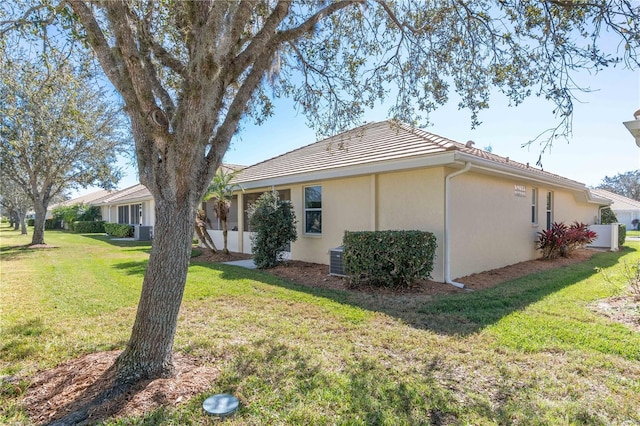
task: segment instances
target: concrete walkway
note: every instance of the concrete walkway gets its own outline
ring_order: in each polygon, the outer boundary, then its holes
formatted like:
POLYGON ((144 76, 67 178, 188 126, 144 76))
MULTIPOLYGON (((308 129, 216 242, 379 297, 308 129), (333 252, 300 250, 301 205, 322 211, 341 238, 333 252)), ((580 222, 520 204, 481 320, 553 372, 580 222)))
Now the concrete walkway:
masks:
POLYGON ((257 268, 255 264, 252 259, 247 259, 243 260, 239 260, 235 261, 223 262, 223 264, 237 266, 242 267, 248 269, 255 269, 257 268))

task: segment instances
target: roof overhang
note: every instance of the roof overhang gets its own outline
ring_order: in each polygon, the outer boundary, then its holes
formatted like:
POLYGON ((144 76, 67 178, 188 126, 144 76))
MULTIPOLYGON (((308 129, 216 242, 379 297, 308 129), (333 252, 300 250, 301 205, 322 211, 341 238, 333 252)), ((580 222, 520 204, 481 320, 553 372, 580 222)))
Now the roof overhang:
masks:
POLYGON ((536 185, 541 185, 571 191, 575 197, 585 202, 605 206, 611 204, 611 200, 596 196, 582 183, 551 174, 543 174, 537 169, 533 168, 529 170, 522 167, 494 161, 458 151, 447 151, 442 153, 368 163, 291 175, 287 175, 251 181, 237 180, 245 190, 258 189, 313 182, 350 177, 439 166, 460 169, 468 162, 472 164, 472 171, 495 176, 506 177, 536 185))

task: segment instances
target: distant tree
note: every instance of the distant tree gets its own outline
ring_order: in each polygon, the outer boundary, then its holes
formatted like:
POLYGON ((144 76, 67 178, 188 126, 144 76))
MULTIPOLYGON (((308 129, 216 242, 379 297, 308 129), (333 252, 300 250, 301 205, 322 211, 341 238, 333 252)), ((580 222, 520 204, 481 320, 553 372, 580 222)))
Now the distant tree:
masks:
POLYGON ((597 187, 599 189, 603 189, 640 202, 640 169, 618 174, 612 177, 606 176, 597 187))
POLYGON ((52 209, 53 218, 63 223, 65 230, 72 223, 75 221, 94 221, 101 217, 101 209, 96 206, 92 206, 81 202, 82 203, 76 203, 69 205, 59 205, 52 209))
POLYGON ((560 122, 546 140, 550 141, 570 128, 577 70, 595 71, 620 62, 637 68, 640 45, 640 8, 628 0, 467 0, 463 1, 377 0, 241 0, 233 1, 121 0, 99 1, 61 0, 25 0, 0 3, 0 34, 17 33, 33 45, 52 44, 68 33, 67 41, 79 38, 90 46, 110 82, 123 98, 132 128, 141 180, 155 198, 157 211, 154 240, 131 337, 115 368, 120 380, 131 382, 172 374, 173 341, 189 263, 196 209, 244 117, 253 117, 259 124, 273 113, 273 97, 290 97, 319 133, 328 134, 349 128, 360 121, 365 110, 384 100, 391 105, 389 116, 411 124, 427 122, 428 114, 447 102, 452 91, 460 97, 459 106, 470 110, 472 126, 479 123, 478 112, 489 107, 490 92, 497 87, 515 106, 531 95, 543 96, 553 104, 560 122), (610 52, 600 38, 605 34, 614 39, 610 52), (48 36, 56 24, 56 37, 48 36))
POLYGON ((243 190, 241 185, 230 183, 240 171, 225 171, 225 167, 220 167, 207 189, 203 201, 211 200, 213 203, 213 207, 217 217, 221 222, 223 234, 223 252, 227 254, 229 253, 227 241, 228 231, 227 223, 229 211, 234 191, 243 190))
POLYGON ((35 219, 31 244, 44 244, 44 228, 46 212, 52 199, 69 189, 94 185, 110 188, 118 181, 121 173, 116 167, 117 158, 127 145, 120 109, 113 105, 104 92, 96 89, 92 77, 83 64, 72 64, 64 57, 51 53, 44 61, 36 60, 19 51, 5 51, 3 53, 3 65, 0 69, 0 166, 3 178, 26 191, 33 203, 35 219))
POLYGON ((32 201, 30 197, 23 188, 6 178, 5 179, 4 173, 0 173, 0 205, 6 209, 11 217, 14 228, 16 230, 20 228, 22 234, 27 235, 26 214, 33 205, 32 201))

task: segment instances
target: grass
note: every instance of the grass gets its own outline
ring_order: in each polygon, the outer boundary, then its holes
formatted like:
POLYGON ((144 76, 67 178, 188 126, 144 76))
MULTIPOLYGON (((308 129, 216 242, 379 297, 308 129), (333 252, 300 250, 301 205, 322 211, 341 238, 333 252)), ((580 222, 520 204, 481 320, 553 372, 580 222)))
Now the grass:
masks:
MULTIPOLYGON (((518 279, 489 290, 436 297, 381 296, 307 288, 263 273, 229 266, 194 262, 190 269, 174 348, 220 368, 209 391, 177 408, 161 408, 141 417, 110 420, 105 424, 214 424, 218 421, 203 414, 201 403, 211 393, 231 392, 240 398, 242 408, 225 423, 232 425, 287 424, 411 425, 416 424, 640 424, 640 333, 594 313, 590 306, 596 301, 624 291, 623 264, 640 260, 640 243, 630 242, 623 252, 597 254, 591 261, 518 279), (595 267, 604 269, 610 279, 606 282, 595 267)), ((0 330, 0 374, 23 378, 17 385, 24 392, 31 374, 82 354, 123 347, 128 338, 149 250, 148 243, 112 242, 101 236, 48 232, 45 239, 57 249, 31 250, 14 246, 28 243, 28 239, 6 228, 0 228, 1 305, 0 330)), ((0 424, 29 424, 13 388, 0 387, 0 424)))
POLYGON ((631 237, 640 237, 640 230, 637 230, 627 229, 626 234, 626 236, 631 237))

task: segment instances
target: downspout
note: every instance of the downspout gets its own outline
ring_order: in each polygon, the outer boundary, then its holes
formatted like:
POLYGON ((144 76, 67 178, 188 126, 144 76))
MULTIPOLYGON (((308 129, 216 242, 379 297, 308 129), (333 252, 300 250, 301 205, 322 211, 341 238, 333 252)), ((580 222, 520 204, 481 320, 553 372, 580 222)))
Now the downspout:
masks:
POLYGON ((598 209, 598 213, 597 222, 598 224, 602 224, 602 209, 603 211, 606 207, 607 208, 611 206, 600 206, 598 209))
POLYGON ((450 250, 450 183, 451 179, 469 171, 472 167, 471 163, 467 161, 464 168, 456 172, 447 175, 445 179, 445 216, 444 243, 445 247, 444 254, 444 274, 445 282, 459 288, 464 288, 464 284, 452 281, 450 274, 451 255, 450 250))

